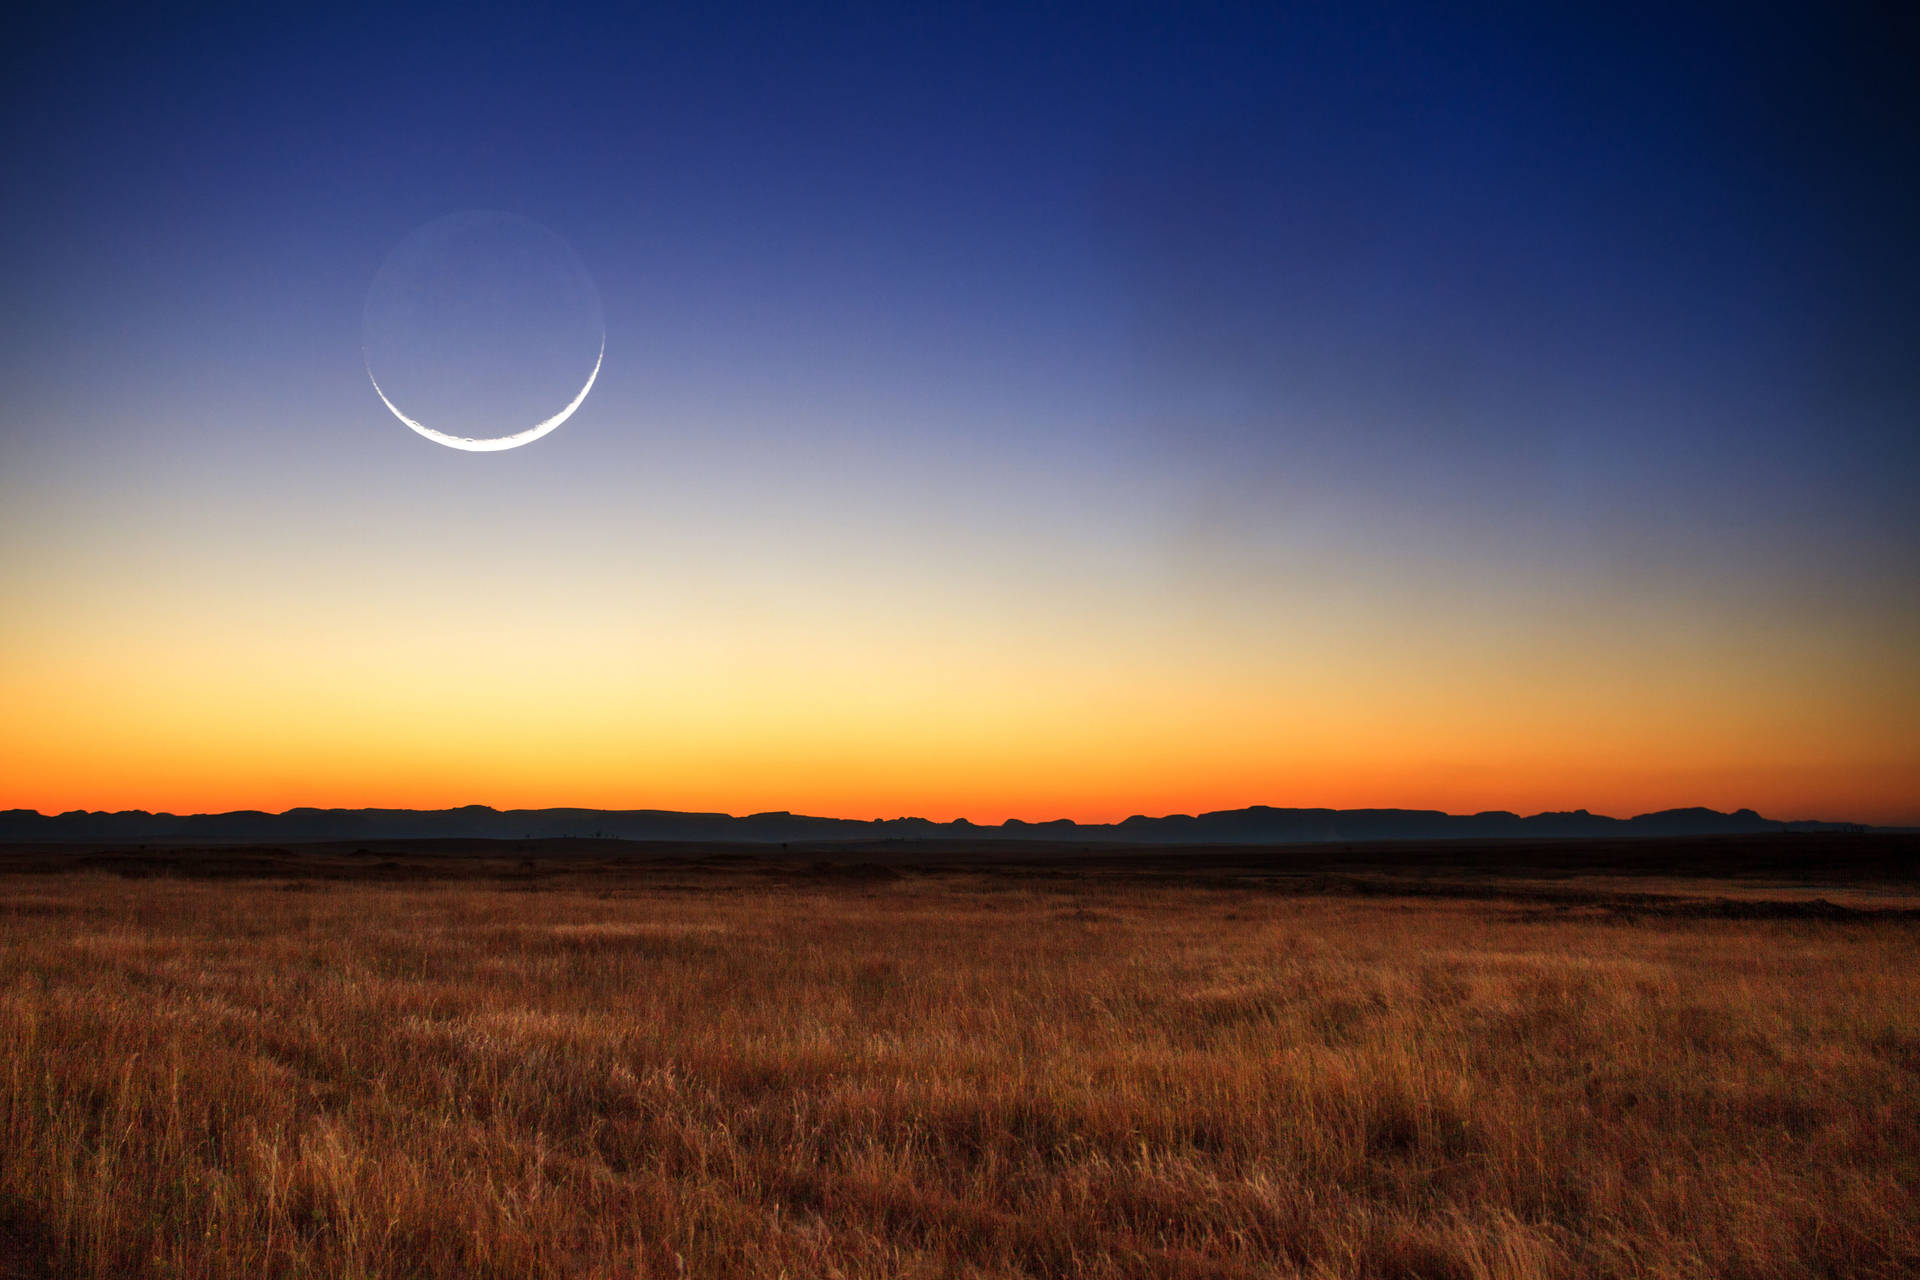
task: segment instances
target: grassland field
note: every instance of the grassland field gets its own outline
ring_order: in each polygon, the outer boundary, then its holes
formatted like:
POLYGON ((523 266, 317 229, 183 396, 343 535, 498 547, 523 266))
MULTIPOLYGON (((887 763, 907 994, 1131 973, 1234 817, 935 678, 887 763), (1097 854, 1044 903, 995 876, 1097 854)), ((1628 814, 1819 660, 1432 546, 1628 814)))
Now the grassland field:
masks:
POLYGON ((0 851, 0 1277, 1431 1277, 1896 1277, 1920 1274, 1920 891, 1913 839, 1859 837, 1798 844, 1292 851, 754 850, 597 848, 17 849, 0 851))

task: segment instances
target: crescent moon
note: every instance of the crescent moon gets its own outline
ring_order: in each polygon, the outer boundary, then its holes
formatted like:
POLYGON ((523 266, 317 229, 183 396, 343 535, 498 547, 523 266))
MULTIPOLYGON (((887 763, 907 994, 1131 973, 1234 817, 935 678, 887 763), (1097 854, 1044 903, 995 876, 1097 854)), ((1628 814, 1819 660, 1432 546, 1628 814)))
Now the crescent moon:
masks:
POLYGON ((389 399, 379 385, 368 362, 367 368, 369 379, 382 402, 401 422, 420 435, 438 444, 465 451, 483 452, 507 450, 527 444, 549 433, 565 422, 582 404, 593 386, 604 359, 605 340, 604 334, 595 364, 585 384, 574 398, 557 413, 522 431, 506 436, 490 438, 473 438, 454 435, 434 429, 410 417, 389 399))

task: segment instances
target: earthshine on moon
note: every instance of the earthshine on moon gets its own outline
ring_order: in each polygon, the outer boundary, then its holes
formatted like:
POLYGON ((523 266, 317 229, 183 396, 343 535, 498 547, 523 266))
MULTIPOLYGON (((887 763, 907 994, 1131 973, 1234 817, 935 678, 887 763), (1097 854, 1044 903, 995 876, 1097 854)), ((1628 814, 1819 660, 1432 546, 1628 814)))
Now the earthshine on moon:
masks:
POLYGON ((408 428, 432 442, 461 451, 494 452, 517 448, 549 434, 575 414, 594 387, 605 357, 606 333, 599 297, 586 267, 559 234, 515 213, 471 209, 441 217, 417 229, 391 252, 371 282, 364 314, 363 351, 368 378, 381 402, 408 428))

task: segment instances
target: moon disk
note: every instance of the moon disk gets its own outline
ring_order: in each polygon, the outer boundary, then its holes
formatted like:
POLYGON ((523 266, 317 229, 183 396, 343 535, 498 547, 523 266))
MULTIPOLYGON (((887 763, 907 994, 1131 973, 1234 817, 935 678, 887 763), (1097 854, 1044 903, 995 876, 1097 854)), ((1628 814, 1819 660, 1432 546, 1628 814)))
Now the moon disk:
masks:
POLYGON ((588 398, 605 360, 605 333, 599 298, 583 265, 559 236, 534 221, 501 212, 463 212, 438 219, 415 231, 388 256, 369 289, 364 320, 364 355, 369 380, 382 403, 408 428, 436 444, 469 452, 494 452, 520 447, 550 433, 569 419, 588 398))

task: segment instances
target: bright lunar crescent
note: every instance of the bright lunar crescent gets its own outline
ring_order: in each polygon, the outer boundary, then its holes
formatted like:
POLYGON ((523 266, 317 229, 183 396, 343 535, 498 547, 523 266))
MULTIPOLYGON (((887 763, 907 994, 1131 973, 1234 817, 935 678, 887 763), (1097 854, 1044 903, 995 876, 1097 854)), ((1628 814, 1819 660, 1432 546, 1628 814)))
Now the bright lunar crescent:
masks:
POLYGON ((439 218, 414 231, 393 250, 372 280, 364 312, 365 370, 380 402, 410 430, 439 445, 472 453, 515 449, 551 433, 575 414, 594 387, 604 362, 607 338, 598 294, 585 267, 560 235, 527 218, 495 211, 466 211, 439 218))
POLYGON ((454 435, 436 430, 410 417, 391 401, 382 390, 369 365, 368 370, 370 382, 386 407, 404 424, 427 439, 452 448, 475 452, 498 451, 517 447, 541 438, 565 422, 584 402, 596 379, 604 358, 604 338, 592 370, 577 395, 559 412, 527 429, 507 436, 481 439, 454 435))

